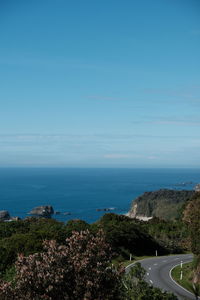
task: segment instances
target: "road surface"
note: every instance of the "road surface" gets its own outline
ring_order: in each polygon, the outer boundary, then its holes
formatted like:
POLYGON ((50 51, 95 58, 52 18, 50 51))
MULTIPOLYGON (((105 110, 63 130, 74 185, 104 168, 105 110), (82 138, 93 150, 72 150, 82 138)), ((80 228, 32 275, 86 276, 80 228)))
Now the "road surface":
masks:
MULTIPOLYGON (((145 259, 137 262, 140 262, 142 266, 146 271, 146 276, 145 278, 148 283, 156 287, 158 287, 164 291, 166 291, 174 293, 180 300, 195 300, 195 296, 177 284, 175 282, 172 278, 171 275, 171 271, 174 266, 181 264, 181 260, 184 263, 192 261, 194 255, 190 254, 184 254, 186 255, 181 255, 165 256, 145 259)), ((134 263, 130 265, 126 268, 127 272, 128 270, 134 263)))

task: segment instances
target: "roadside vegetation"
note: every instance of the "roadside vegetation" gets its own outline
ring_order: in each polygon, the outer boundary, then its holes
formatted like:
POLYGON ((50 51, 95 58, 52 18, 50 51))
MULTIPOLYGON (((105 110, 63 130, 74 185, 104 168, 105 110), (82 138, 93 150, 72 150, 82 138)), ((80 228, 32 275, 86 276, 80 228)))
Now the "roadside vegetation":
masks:
MULTIPOLYGON (((111 264, 112 250, 110 246, 106 241, 104 232, 100 229, 95 235, 87 230, 80 232, 76 231, 67 239, 65 245, 61 245, 54 241, 45 241, 41 252, 26 256, 19 254, 15 263, 13 272, 11 277, 7 277, 7 281, 0 281, 0 300, 31 300, 48 299, 54 300, 58 299, 75 300, 102 300, 100 299, 109 300, 161 300, 178 300, 175 296, 148 285, 144 280, 145 272, 138 262, 127 275, 122 265, 115 266, 111 264)), ((5 276, 9 275, 6 272, 5 276)))
POLYGON ((191 246, 191 250, 194 255, 194 259, 193 260, 191 278, 192 276, 192 285, 191 287, 196 297, 197 300, 199 295, 200 297, 200 237, 200 192, 196 192, 194 196, 192 198, 185 206, 185 208, 183 214, 183 219, 186 224, 187 224, 189 231, 191 246))
POLYGON ((4 275, 13 265, 17 257, 18 253, 22 253, 26 256, 37 252, 41 252, 43 248, 43 240, 55 240, 59 244, 65 244, 67 239, 71 236, 74 231, 80 232, 88 229, 91 233, 97 233, 100 229, 104 231, 106 240, 111 246, 113 253, 113 259, 119 262, 129 260, 131 254, 132 260, 139 256, 154 256, 157 250, 158 255, 174 253, 180 253, 188 249, 185 242, 182 246, 183 236, 187 240, 188 233, 182 224, 169 221, 162 221, 157 218, 148 223, 129 218, 125 216, 110 213, 104 215, 99 221, 93 224, 89 224, 81 220, 70 220, 65 224, 52 219, 26 218, 28 219, 12 222, 0 222, 0 276, 4 275))
POLYGON ((182 267, 181 269, 181 265, 179 265, 174 268, 173 269, 171 273, 172 277, 178 284, 182 286, 186 289, 191 291, 192 292, 193 292, 192 288, 193 270, 192 263, 187 263, 182 265, 182 267), (181 271, 182 273, 182 279, 181 276, 181 271))
MULTIPOLYGON (((29 299, 34 300, 47 299, 56 300, 58 293, 62 299, 98 300, 102 299, 107 300, 150 300, 175 300, 176 296, 165 293, 148 285, 144 280, 145 271, 137 263, 129 274, 125 274, 124 266, 130 263, 130 258, 135 261, 148 256, 163 255, 182 253, 192 250, 195 255, 195 259, 193 263, 193 269, 187 273, 193 286, 198 286, 200 273, 200 244, 199 240, 200 232, 200 198, 198 193, 192 200, 187 202, 183 209, 184 223, 181 218, 165 221, 155 217, 147 223, 121 215, 110 213, 106 214, 95 223, 89 224, 80 220, 71 220, 65 224, 52 219, 26 218, 28 219, 12 222, 0 222, 0 300, 20 300, 29 299)), ((175 276, 178 271, 174 270, 175 276)))
POLYGON ((190 248, 193 254, 194 254, 194 258, 192 263, 183 264, 182 269, 180 265, 176 267, 172 270, 172 276, 176 282, 193 293, 196 297, 197 300, 200 295, 200 238, 199 240, 200 234, 200 192, 196 192, 190 200, 184 205, 183 214, 183 221, 185 222, 185 226, 187 226, 189 236, 190 248), (182 280, 181 277, 181 270, 182 272, 182 280))

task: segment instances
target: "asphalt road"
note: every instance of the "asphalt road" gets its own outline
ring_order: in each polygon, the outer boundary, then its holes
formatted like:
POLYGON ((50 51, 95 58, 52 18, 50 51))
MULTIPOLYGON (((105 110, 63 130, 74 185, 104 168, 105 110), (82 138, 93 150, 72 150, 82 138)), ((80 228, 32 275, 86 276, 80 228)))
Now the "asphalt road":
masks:
MULTIPOLYGON (((174 266, 178 265, 182 262, 184 263, 192 261, 192 257, 193 258, 192 254, 187 254, 183 255, 180 255, 166 256, 151 258, 146 259, 139 261, 144 269, 146 270, 146 276, 145 278, 148 283, 156 287, 158 287, 164 291, 172 292, 173 293, 181 300, 195 300, 195 296, 194 295, 178 285, 175 282, 171 277, 171 270, 174 266)), ((126 269, 128 272, 128 270, 131 266, 130 264, 126 269)))

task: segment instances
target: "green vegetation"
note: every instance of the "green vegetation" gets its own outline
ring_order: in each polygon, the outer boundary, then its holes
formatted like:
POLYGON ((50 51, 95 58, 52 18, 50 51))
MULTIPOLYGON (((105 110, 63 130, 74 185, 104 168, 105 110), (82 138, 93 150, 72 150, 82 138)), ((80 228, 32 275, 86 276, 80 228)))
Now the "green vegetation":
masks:
POLYGON ((190 249, 189 235, 189 231, 185 223, 181 220, 172 221, 168 220, 163 220, 155 217, 147 222, 143 222, 142 225, 145 230, 152 236, 153 236, 155 240, 168 249, 170 253, 181 253, 190 249))
POLYGON ((29 256, 19 255, 15 264, 15 274, 10 282, 0 282, 0 300, 38 300, 42 299, 55 300, 59 299, 72 300, 94 300, 92 299, 119 300, 124 299, 124 291, 122 283, 123 270, 111 267, 110 261, 112 253, 109 244, 106 243, 103 231, 100 231, 94 235, 87 231, 75 232, 67 239, 65 245, 61 245, 52 240, 44 242, 42 251, 29 256))
MULTIPOLYGON (((193 283, 199 285, 200 285, 200 233, 200 192, 196 192, 194 196, 192 198, 187 204, 184 211, 184 218, 183 218, 189 229, 190 234, 191 248, 191 249, 195 256, 194 255, 193 268, 193 283)), ((200 290, 198 293, 200 294, 200 290)))
POLYGON ((183 204, 194 195, 194 191, 190 191, 184 190, 180 191, 176 190, 161 189, 161 190, 150 192, 146 192, 142 195, 137 198, 132 202, 132 206, 130 212, 130 214, 134 216, 139 215, 150 217, 156 217, 160 218, 164 220, 174 220, 180 217, 183 204))
POLYGON ((111 246, 113 253, 113 258, 115 261, 122 262, 129 259, 131 252, 133 260, 139 256, 154 256, 157 249, 159 255, 163 254, 178 253, 182 252, 187 249, 186 244, 182 242, 187 240, 188 233, 185 226, 182 222, 163 221, 156 218, 147 223, 121 215, 110 213, 104 215, 99 221, 91 225, 81 220, 70 220, 65 224, 52 219, 34 218, 12 222, 0 222, 0 274, 3 276, 12 266, 16 260, 19 253, 28 255, 43 251, 43 240, 55 240, 60 244, 66 244, 66 238, 71 236, 73 231, 79 231, 89 230, 95 234, 101 229, 105 232, 106 240, 111 246))
POLYGON ((185 288, 186 289, 190 290, 192 292, 191 286, 192 284, 193 272, 192 263, 185 263, 187 264, 183 264, 182 269, 180 265, 174 268, 173 269, 171 274, 173 279, 179 284, 185 288), (182 279, 180 279, 181 274, 181 270, 182 272, 182 279))
POLYGON ((188 226, 190 231, 191 243, 192 252, 196 255, 199 255, 200 253, 200 238, 199 240, 200 232, 200 192, 196 192, 196 193, 189 202, 188 202, 184 212, 184 220, 187 224, 188 226))
MULTIPOLYGON (((124 267, 126 267, 131 264, 144 259, 154 257, 152 256, 136 256, 132 257, 131 262, 130 259, 128 260, 123 261, 122 263, 124 267)), ((114 262, 115 263, 116 263, 115 259, 114 262)))
POLYGON ((155 251, 158 250, 161 254, 165 254, 169 253, 169 250, 161 245, 150 235, 144 227, 142 223, 134 219, 130 219, 130 218, 122 215, 118 215, 111 213, 106 214, 95 224, 96 228, 101 228, 105 232, 107 241, 109 242, 119 261, 127 260, 130 256, 130 252, 134 256, 141 256, 145 255, 150 256, 155 255, 155 251))
MULTIPOLYGON (((62 294, 64 299, 85 299, 92 300, 96 292, 95 299, 144 300, 173 300, 178 299, 173 295, 164 293, 158 289, 148 285, 144 280, 144 271, 139 264, 135 265, 129 274, 124 274, 124 266, 130 264, 129 258, 131 253, 133 261, 155 255, 156 250, 159 255, 165 254, 182 253, 189 250, 191 245, 195 257, 192 268, 184 264, 184 271, 188 276, 182 280, 185 287, 189 283, 197 295, 200 270, 200 243, 199 239, 200 231, 200 194, 196 195, 188 202, 177 200, 179 214, 175 220, 165 220, 155 217, 148 222, 144 222, 121 215, 110 213, 106 214, 93 225, 80 220, 71 220, 65 224, 52 219, 33 218, 12 222, 0 222, 0 275, 1 279, 0 284, 0 296, 2 300, 47 299, 55 300, 58 294, 62 294), (184 223, 180 215, 184 213, 184 223), (96 276, 89 276, 95 272, 96 276), (75 294, 72 294, 72 286, 75 294)), ((173 276, 180 276, 179 268, 173 270, 173 276)))
POLYGON ((44 240, 54 239, 59 242, 64 242, 66 238, 67 234, 67 230, 63 224, 54 220, 48 219, 44 219, 30 218, 30 219, 12 222, 1 222, 0 225, 0 274, 4 275, 3 274, 12 266, 16 259, 18 254, 22 253, 26 255, 32 254, 36 252, 40 252, 42 249, 42 244, 44 240))
POLYGON ((192 263, 186 263, 188 264, 183 264, 182 269, 180 265, 176 267, 172 270, 172 277, 177 283, 183 287, 188 290, 196 296, 196 300, 200 294, 200 284, 196 283, 193 282, 194 268, 194 264, 192 263), (182 272, 182 280, 181 277, 181 270, 182 272))
POLYGON ((26 256, 22 254, 18 255, 16 262, 13 266, 7 269, 3 277, 4 281, 0 281, 0 300, 41 300, 43 299, 56 300, 59 294, 60 299, 71 300, 94 300, 92 299, 101 300, 101 299, 108 300, 177 300, 175 296, 148 285, 144 279, 145 271, 138 262, 127 275, 124 272, 124 268, 119 265, 115 266, 111 264, 112 253, 110 245, 106 242, 106 238, 104 232, 100 230, 94 234, 87 230, 82 232, 75 231, 66 239, 66 243, 62 245, 55 241, 45 241, 41 252, 26 256))

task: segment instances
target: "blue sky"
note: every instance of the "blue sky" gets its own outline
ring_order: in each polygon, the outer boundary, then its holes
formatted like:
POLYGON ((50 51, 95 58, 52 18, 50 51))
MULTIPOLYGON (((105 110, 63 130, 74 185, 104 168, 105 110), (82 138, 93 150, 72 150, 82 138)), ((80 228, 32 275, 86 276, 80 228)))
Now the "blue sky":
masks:
POLYGON ((36 0, 32 1, 20 0, 0 0, 0 34, 1 38, 0 61, 0 166, 46 166, 81 167, 200 167, 200 4, 199 0, 124 0, 77 0, 73 1, 63 0, 36 0))

